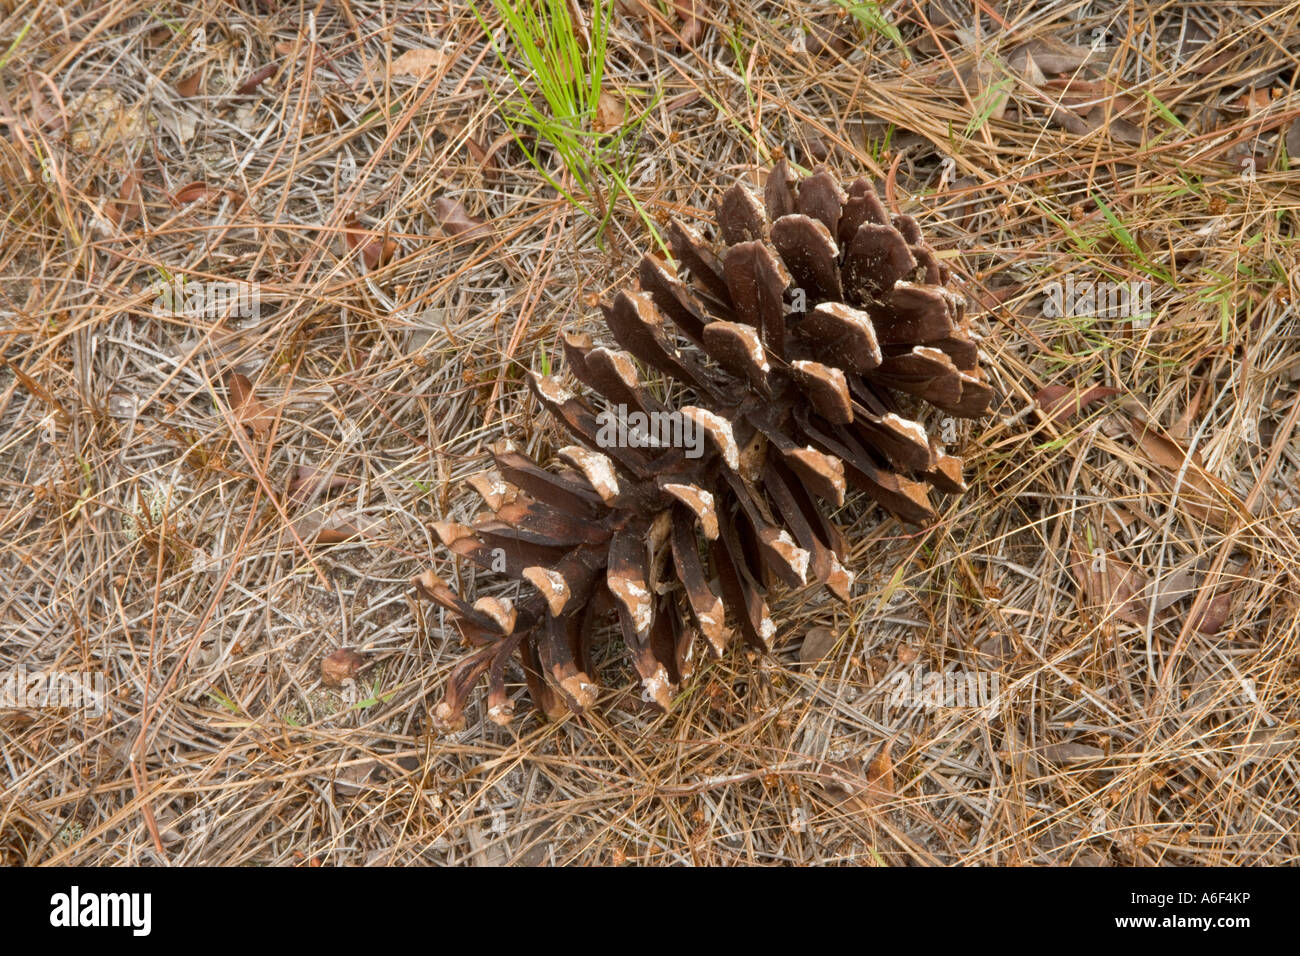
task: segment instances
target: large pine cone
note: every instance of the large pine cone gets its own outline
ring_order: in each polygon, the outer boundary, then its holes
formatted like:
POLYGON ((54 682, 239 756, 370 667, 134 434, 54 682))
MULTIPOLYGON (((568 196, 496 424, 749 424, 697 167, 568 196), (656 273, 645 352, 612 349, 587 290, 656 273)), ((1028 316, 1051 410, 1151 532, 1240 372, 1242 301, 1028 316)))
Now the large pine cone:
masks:
POLYGON ((479 648, 455 669, 435 716, 446 727, 460 726, 467 693, 485 672, 489 674, 489 716, 503 724, 511 718, 504 666, 520 653, 534 703, 549 714, 583 710, 595 701, 591 638, 612 608, 649 702, 668 708, 677 684, 689 675, 697 630, 719 654, 735 631, 752 646, 769 650, 775 629, 763 595, 775 581, 796 587, 815 580, 846 601, 853 577, 841 565, 845 544, 817 497, 839 507, 850 483, 907 523, 933 520, 928 491, 963 491, 962 465, 906 413, 926 402, 950 417, 982 416, 991 399, 961 298, 945 287, 949 273, 923 242, 915 219, 888 214, 870 183, 860 178, 845 192, 825 168, 798 182, 783 159, 768 175, 764 204, 738 183, 719 202, 717 245, 682 224, 669 228, 674 257, 692 280, 689 288, 667 263, 649 254, 640 262, 640 291, 622 292, 601 310, 619 349, 593 346, 588 336, 566 336, 566 360, 575 378, 608 401, 603 412, 550 378, 532 377, 532 391, 577 442, 557 452, 565 464, 546 470, 504 445, 493 452, 498 471, 471 480, 490 508, 472 527, 444 521, 434 528, 445 546, 479 566, 529 583, 520 604, 486 597, 469 606, 430 571, 415 581, 422 594, 454 612, 468 641, 479 648), (656 399, 639 379, 637 361, 668 376, 695 403, 673 410, 656 399))

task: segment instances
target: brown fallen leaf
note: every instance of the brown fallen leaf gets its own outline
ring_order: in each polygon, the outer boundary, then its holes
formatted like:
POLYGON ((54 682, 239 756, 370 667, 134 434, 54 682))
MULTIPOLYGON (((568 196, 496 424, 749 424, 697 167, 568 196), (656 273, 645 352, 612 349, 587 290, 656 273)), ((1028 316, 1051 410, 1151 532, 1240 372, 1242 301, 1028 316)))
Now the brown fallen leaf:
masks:
POLYGON ((1189 458, 1180 444, 1156 431, 1154 426, 1145 425, 1130 417, 1126 423, 1128 430, 1137 443, 1138 450, 1155 468, 1168 489, 1172 489, 1179 473, 1183 475, 1178 494, 1181 501, 1193 515, 1218 527, 1226 527, 1232 515, 1224 505, 1224 493, 1220 491, 1216 481, 1205 471, 1199 450, 1189 458))
POLYGON ((1229 618, 1242 586, 1249 580, 1250 561, 1248 557, 1232 569, 1225 571, 1218 585, 1203 607, 1193 620, 1192 627, 1201 634, 1215 634, 1222 630, 1229 618))
POLYGON ((1300 118, 1296 118, 1291 124, 1285 138, 1285 143, 1287 151, 1289 168, 1300 168, 1300 118))
POLYGON ((1087 553, 1072 542, 1070 549, 1071 562, 1070 570, 1081 590, 1084 601, 1079 603, 1081 608, 1086 607, 1106 618, 1114 617, 1134 625, 1145 625, 1148 617, 1148 606, 1144 596, 1147 590, 1147 583, 1142 574, 1130 564, 1105 549, 1099 548, 1087 553))
POLYGON ((1083 390, 1077 386, 1063 386, 1053 385, 1042 388, 1035 394, 1034 400, 1044 418, 1058 423, 1065 422, 1091 404, 1106 398, 1121 394, 1121 390, 1103 386, 1092 386, 1083 390))
POLYGON ((869 787, 877 794, 883 796, 892 796, 896 793, 893 765, 891 751, 892 741, 886 741, 879 752, 868 764, 866 776, 869 787))
POLYGON ((1058 126, 1075 135, 1087 136, 1104 128, 1114 140, 1130 145, 1140 145, 1145 138, 1141 129, 1122 117, 1112 116, 1108 119, 1103 112, 1095 112, 1087 119, 1064 107, 1056 107, 1051 110, 1048 120, 1049 124, 1058 126))
MULTIPOLYGON (((63 127, 66 123, 61 101, 52 101, 43 88, 48 80, 30 73, 26 77, 29 89, 31 108, 39 126, 47 130, 63 127)), ((56 96, 59 91, 50 84, 56 96)))
POLYGON ((335 651, 321 660, 321 673, 322 681, 326 686, 336 688, 342 686, 345 680, 354 679, 364 661, 363 657, 354 650, 344 648, 335 651))
POLYGON ((249 428, 259 437, 264 437, 269 431, 274 421, 274 416, 256 396, 253 385, 247 376, 230 370, 225 377, 225 383, 229 393, 230 407, 238 423, 249 428))
POLYGON ((403 52, 393 61, 392 68, 394 75, 422 76, 439 68, 449 59, 448 54, 441 50, 431 49, 414 49, 403 52))
POLYGON ((1103 512, 1103 520, 1108 530, 1114 535, 1126 529, 1135 522, 1141 520, 1141 516, 1117 502, 1111 501, 1103 512))
POLYGON ((119 198, 109 201, 105 207, 105 215, 114 226, 119 226, 139 218, 143 213, 140 185, 141 179, 138 166, 134 166, 124 178, 119 193, 119 198))
POLYGON ((280 68, 277 64, 267 64, 257 70, 235 88, 237 94, 247 94, 253 92, 259 86, 276 75, 280 68))
POLYGON ((15 377, 24 388, 53 411, 58 418, 61 424, 67 424, 72 420, 67 411, 58 400, 40 383, 15 363, 0 353, 0 368, 6 368, 14 373, 15 377))
POLYGON ((827 762, 824 766, 829 773, 829 778, 823 785, 826 794, 840 806, 853 813, 874 814, 881 805, 889 802, 896 796, 894 773, 891 752, 892 741, 886 741, 879 752, 867 765, 864 773, 857 772, 849 761, 827 762))
POLYGON ((1027 85, 1034 88, 1040 88, 1046 85, 1047 81, 1043 72, 1034 59, 1031 51, 1026 50, 1024 60, 1019 69, 1020 75, 1027 85))
POLYGON ((173 204, 178 207, 201 201, 215 200, 223 198, 228 198, 237 201, 241 198, 239 194, 231 190, 210 186, 201 180, 186 185, 174 193, 171 198, 173 204))
POLYGON ((464 240, 477 240, 491 238, 492 230, 486 223, 470 215, 461 203, 444 196, 434 200, 433 211, 440 227, 446 235, 464 240))
POLYGON ((1048 124, 1059 127, 1075 135, 1081 136, 1093 131, 1099 127, 1099 122, 1090 123, 1074 111, 1062 106, 1056 106, 1050 110, 1047 120, 1048 124))
POLYGON ((626 115, 626 106, 622 98, 614 93, 603 89, 598 99, 594 124, 596 132, 610 132, 616 130, 622 126, 626 115))
POLYGON ((1193 622, 1192 626, 1197 632, 1208 635, 1217 634, 1223 627, 1231 613, 1234 596, 1233 591, 1221 591, 1209 600, 1193 622))
POLYGON ((1248 733, 1235 735, 1233 747, 1234 752, 1246 763, 1266 763, 1279 765, 1292 759, 1300 747, 1300 733, 1294 726, 1280 725, 1275 727, 1257 726, 1248 733))
POLYGON ((987 59, 981 59, 971 68, 958 70, 960 81, 970 94, 972 104, 977 111, 988 110, 985 120, 999 120, 1003 119, 1011 99, 1004 88, 1009 81, 1004 78, 1000 69, 987 59))
POLYGON ((288 487, 288 500, 292 505, 301 506, 311 500, 319 491, 324 494, 354 485, 358 483, 356 478, 324 470, 311 465, 301 465, 296 467, 288 487))
POLYGON ((1161 613, 1183 598, 1193 596, 1197 590, 1197 583, 1201 577, 1201 572, 1194 567, 1183 567, 1165 575, 1157 581, 1152 581, 1143 597, 1153 603, 1157 614, 1161 613))
POLYGON ((1023 61, 1028 57, 1032 57, 1040 70, 1046 74, 1072 73, 1078 70, 1093 57, 1101 58, 1091 47, 1070 44, 1051 36, 1036 38, 1013 51, 1008 58, 1008 64, 1018 72, 1024 73, 1025 66, 1023 61))
POLYGON ((348 509, 332 509, 324 513, 318 508, 306 510, 292 518, 291 525, 296 536, 304 542, 315 545, 326 546, 347 543, 363 535, 362 530, 354 525, 347 517, 348 509))
POLYGON ((1130 114, 1142 114, 1149 106, 1149 102, 1123 91, 1109 82, 1084 80, 1077 77, 1059 77, 1046 81, 1046 89, 1057 103, 1085 117, 1098 108, 1115 116, 1126 116, 1130 114))
POLYGON ((680 33, 680 45, 684 48, 693 48, 699 41, 704 33, 705 21, 696 14, 702 0, 674 0, 674 7, 682 22, 680 33))
POLYGON ((1006 301, 1023 291, 1027 284, 1020 282, 1012 282, 1002 285, 987 287, 980 285, 974 286, 969 293, 982 309, 997 311, 1006 301))
POLYGON ((491 158, 486 147, 471 135, 465 138, 465 145, 470 154, 479 165, 481 170, 489 166, 491 158))
POLYGON ((386 264, 393 259, 398 250, 398 243, 394 240, 390 239, 381 242, 377 241, 368 244, 363 252, 363 256, 369 269, 373 269, 386 264))
POLYGON ((800 647, 799 658, 802 667, 806 669, 814 666, 827 658, 838 642, 835 632, 825 627, 814 627, 807 632, 800 647))
POLYGON ((834 16, 829 18, 817 18, 809 24, 804 47, 810 56, 832 55, 847 56, 856 46, 852 19, 845 17, 834 16))
POLYGON ((345 543, 359 536, 361 532, 356 527, 346 523, 342 523, 336 526, 322 527, 316 534, 314 543, 327 545, 345 543))
POLYGON ((1252 114, 1264 110, 1280 97, 1281 90, 1277 88, 1262 87, 1249 90, 1237 99, 1225 105, 1230 109, 1252 114))
POLYGON ((667 102, 665 108, 669 114, 674 113, 679 110, 685 109, 703 100, 703 96, 700 93, 693 91, 675 97, 667 102))
POLYGON ((831 148, 817 126, 812 123, 803 122, 799 124, 801 139, 806 149, 808 156, 817 163, 825 162, 830 156, 831 148))
POLYGON ((1199 418, 1200 410, 1205 399, 1209 384, 1209 380, 1202 380, 1196 391, 1186 405, 1183 411, 1179 416, 1166 430, 1166 435, 1178 443, 1185 443, 1193 433, 1195 423, 1199 418))
POLYGON ((587 5, 578 0, 566 0, 570 21, 573 25, 576 41, 581 52, 586 53, 591 49, 591 36, 587 21, 588 17, 584 9, 587 5))
POLYGON ((1092 761, 1105 757, 1105 751, 1095 746, 1077 742, 1064 742, 1046 746, 1043 751, 1043 757, 1050 762, 1059 765, 1069 765, 1092 761))
POLYGON ((321 545, 334 545, 361 539, 375 540, 383 533, 385 520, 372 514, 368 514, 354 507, 341 504, 305 509, 291 519, 294 530, 302 540, 321 545))
POLYGON ((1223 48, 1228 38, 1221 35, 1210 39, 1198 47, 1192 55, 1183 65, 1181 69, 1195 76, 1203 76, 1223 73, 1225 67, 1242 59, 1243 51, 1234 43, 1223 48), (1220 51, 1211 54, 1215 50, 1220 51))
POLYGON ((349 252, 356 251, 360 246, 361 256, 368 271, 387 264, 395 255, 398 249, 397 241, 390 239, 385 240, 381 235, 365 229, 356 219, 351 219, 345 225, 344 235, 349 252))
POLYGON ((176 83, 174 88, 181 97, 188 98, 197 95, 202 85, 203 73, 203 69, 201 68, 193 73, 176 83))

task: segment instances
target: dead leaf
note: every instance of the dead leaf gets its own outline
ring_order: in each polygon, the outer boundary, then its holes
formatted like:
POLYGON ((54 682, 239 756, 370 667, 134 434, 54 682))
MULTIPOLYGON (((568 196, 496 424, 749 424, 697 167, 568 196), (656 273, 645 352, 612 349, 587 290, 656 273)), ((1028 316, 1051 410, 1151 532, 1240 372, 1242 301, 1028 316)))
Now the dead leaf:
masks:
POLYGON ((364 229, 356 219, 351 219, 345 225, 344 235, 349 252, 356 251, 360 246, 362 258, 367 270, 373 270, 387 264, 395 255, 398 249, 397 241, 390 239, 384 239, 382 235, 364 229))
POLYGON ((1027 284, 1022 282, 1012 282, 1006 284, 992 287, 976 286, 969 292, 981 308, 992 311, 996 311, 1009 299, 1023 291, 1027 284))
POLYGON ((441 50, 433 49, 414 49, 406 51, 397 57, 393 62, 392 68, 394 75, 422 76, 439 68, 449 59, 448 54, 441 50))
POLYGON ((71 421, 69 414, 59 401, 40 383, 15 363, 0 353, 0 368, 6 368, 13 372, 15 376, 25 389, 51 409, 56 415, 61 423, 65 425, 71 421))
POLYGON ((359 669, 364 662, 364 658, 354 650, 344 648, 335 651, 321 660, 321 668, 322 681, 326 686, 336 688, 342 686, 343 682, 350 679, 354 679, 359 669))
POLYGON ((279 66, 275 64, 269 64, 258 69, 236 88, 236 94, 247 94, 252 92, 264 82, 274 77, 279 70, 279 66))
POLYGON ((1062 106, 1058 106, 1052 109, 1048 116, 1048 123, 1061 128, 1077 136, 1082 136, 1099 128, 1100 123, 1089 123, 1076 113, 1069 109, 1062 106))
POLYGON ((327 509, 315 508, 304 511, 292 519, 292 526, 300 539, 319 545, 332 545, 346 543, 362 537, 372 536, 383 523, 377 519, 362 519, 353 508, 336 507, 327 509))
MULTIPOLYGON (((1129 431, 1138 443, 1140 449, 1150 461, 1168 470, 1177 471, 1182 469, 1186 460, 1185 452, 1176 442, 1161 435, 1152 428, 1144 425, 1134 419, 1130 419, 1128 425, 1129 431)), ((1193 469, 1189 465, 1188 472, 1193 469)))
POLYGON ((443 232, 449 236, 465 240, 474 240, 490 238, 492 234, 491 228, 481 220, 469 215, 461 203, 444 196, 434 200, 433 211, 443 232))
POLYGON ((1020 68, 1021 76, 1030 87, 1041 88, 1047 83, 1046 78, 1042 70, 1034 59, 1031 52, 1026 49, 1023 63, 1020 68))
POLYGON ((253 386, 248 377, 240 373, 231 371, 226 374, 225 381, 229 394, 230 407, 238 423, 252 429, 258 437, 264 437, 269 431, 274 420, 274 416, 256 396, 253 386))
POLYGON ((1145 625, 1148 617, 1148 606, 1144 597, 1148 587, 1143 575, 1129 563, 1103 548, 1096 548, 1088 553, 1071 543, 1071 571, 1082 592, 1081 607, 1088 607, 1105 618, 1114 617, 1134 625, 1145 625))
POLYGON ((1140 145, 1144 143, 1146 138, 1142 129, 1127 120, 1120 117, 1113 117, 1108 125, 1112 139, 1128 145, 1140 145))
POLYGON ((1227 106, 1232 109, 1251 114, 1265 110, 1269 106, 1279 97, 1279 92, 1269 87, 1263 87, 1250 90, 1227 106))
POLYGON ((1189 460, 1182 446, 1154 429, 1129 417, 1126 424, 1142 455, 1155 466, 1165 485, 1171 490, 1180 470, 1184 476, 1178 490, 1180 499, 1189 511, 1200 520, 1208 521, 1219 527, 1225 527, 1231 517, 1215 481, 1205 470, 1198 450, 1189 460))
POLYGON ((1288 156, 1288 164, 1290 168, 1300 167, 1300 118, 1296 118, 1290 126, 1285 138, 1285 143, 1288 156))
POLYGON ((1074 112, 1063 107, 1054 107, 1048 118, 1048 122, 1058 126, 1077 136, 1086 136, 1105 128, 1112 138, 1119 142, 1131 145, 1140 145, 1144 140, 1143 130, 1121 117, 1111 116, 1108 123, 1105 113, 1097 112, 1088 119, 1084 119, 1074 112))
POLYGON ((105 215, 114 226, 120 226, 125 223, 133 221, 143 214, 140 185, 141 179, 138 166, 134 166, 124 177, 118 199, 106 203, 105 215))
POLYGON ((1059 423, 1067 421, 1092 403, 1122 393, 1119 389, 1101 386, 1092 386, 1086 389, 1081 389, 1077 386, 1062 386, 1054 385, 1041 388, 1033 398, 1043 416, 1052 421, 1059 423))
POLYGON ((1217 594, 1208 601, 1193 623, 1193 628, 1201 634, 1216 634, 1221 630, 1230 615, 1234 594, 1230 591, 1225 591, 1217 594))
POLYGON ((1010 637, 1002 633, 994 633, 981 641, 977 646, 977 652, 983 659, 981 666, 990 669, 999 669, 1014 660, 1016 653, 1015 644, 1010 637))
POLYGON ((887 795, 892 797, 895 793, 895 784, 890 741, 885 741, 879 753, 868 763, 866 776, 869 787, 878 795, 882 796, 887 795))
POLYGON ((205 182, 197 181, 186 185, 172 195, 172 201, 175 206, 183 206, 196 202, 229 198, 236 201, 241 199, 240 195, 232 190, 209 186, 205 182))
MULTIPOLYGON (((42 89, 42 79, 35 74, 28 74, 26 78, 28 83, 32 111, 37 121, 38 126, 45 129, 61 128, 65 123, 61 102, 52 103, 50 98, 42 89)), ((57 95, 57 88, 51 87, 57 95)))
POLYGON ((316 534, 314 543, 327 545, 345 543, 359 536, 361 532, 356 527, 346 523, 342 523, 336 526, 322 527, 316 534))
POLYGON ((674 6, 683 23, 680 32, 680 46, 684 48, 693 48, 700 40, 704 31, 705 23, 696 13, 701 0, 675 0, 674 6))
POLYGON ((833 17, 814 20, 809 24, 807 35, 804 39, 806 53, 812 56, 820 56, 828 54, 839 56, 847 56, 856 46, 853 28, 853 21, 848 17, 832 16, 833 17))
POLYGON ((574 27, 577 42, 581 51, 585 53, 591 49, 591 38, 583 3, 578 0, 565 0, 569 11, 570 21, 574 27))
POLYGON ((1224 574, 1224 581, 1216 589, 1216 593, 1210 597, 1201 611, 1193 621, 1193 628, 1203 634, 1216 634, 1221 630, 1229 618, 1240 589, 1247 580, 1250 563, 1248 559, 1224 574))
POLYGON ((1008 58, 1008 64, 1023 75, 1025 68, 1024 60, 1031 56, 1042 73, 1051 74, 1072 73, 1078 70, 1092 57, 1096 55, 1090 46, 1082 46, 1067 43, 1054 37, 1041 37, 1032 40, 1013 51, 1008 58))
POLYGON ((1077 742, 1064 742, 1046 746, 1043 751, 1043 757, 1050 762, 1060 765, 1067 765, 1088 762, 1106 757, 1105 751, 1095 746, 1077 742))
POLYGON ((1192 433, 1194 423, 1198 420, 1201 406, 1206 396, 1207 390, 1209 384, 1208 380, 1203 380, 1181 414, 1167 430, 1167 435, 1175 441, 1181 443, 1186 441, 1192 433))
POLYGON ((1108 530, 1113 534, 1119 533, 1135 522, 1140 520, 1140 516, 1117 502, 1110 501, 1103 513, 1103 520, 1108 530))
POLYGON ((594 127, 597 132, 608 132, 616 130, 622 126, 626 116, 626 105, 621 97, 607 90, 603 90, 598 99, 594 127))
POLYGON ((465 145, 473 158, 479 165, 481 169, 489 166, 490 158, 487 148, 480 143, 472 136, 465 137, 465 145))
POLYGON ((1246 763, 1262 763, 1267 762, 1279 764, 1294 757, 1300 742, 1300 735, 1294 727, 1282 725, 1271 727, 1256 727, 1248 733, 1237 735, 1233 746, 1246 763))
POLYGON ((1004 79, 999 68, 987 59, 981 59, 976 65, 973 77, 964 81, 968 88, 973 85, 976 89, 970 89, 978 110, 986 109, 991 97, 997 97, 991 101, 991 109, 986 115, 987 120, 1003 120, 1011 98, 1005 88, 1010 81, 1004 79))
POLYGON ((1162 612, 1183 598, 1193 596, 1196 592, 1200 573, 1195 567, 1185 567, 1165 575, 1157 581, 1153 581, 1144 595, 1144 599, 1151 601, 1157 614, 1162 612))
POLYGON ((823 766, 829 773, 829 778, 823 785, 827 796, 852 813, 872 814, 882 805, 896 796, 893 762, 890 752, 892 741, 886 741, 877 755, 867 764, 864 774, 857 772, 849 761, 837 762, 828 762, 823 766))
POLYGON ((814 627, 807 632, 800 647, 799 656, 801 665, 805 668, 811 667, 824 660, 831 652, 838 642, 837 636, 831 629, 824 627, 814 627))
POLYGON ((679 110, 685 109, 704 99, 699 92, 688 92, 675 97, 667 102, 665 107, 668 113, 671 114, 679 110))
POLYGON ((800 122, 801 138, 806 148, 807 154, 817 163, 825 162, 830 156, 830 147, 816 125, 812 123, 800 122))
POLYGON ((175 85, 176 92, 182 97, 187 98, 197 95, 202 85, 203 69, 201 68, 189 76, 177 82, 175 85))
POLYGON ((1046 82, 1046 90, 1054 94, 1053 99, 1061 106, 1068 108, 1085 117, 1099 108, 1113 116, 1139 115, 1147 109, 1147 102, 1132 95, 1107 82, 1086 80, 1071 76, 1055 78, 1046 82))
POLYGON ((376 241, 368 244, 363 251, 362 255, 368 269, 374 269, 387 264, 395 255, 398 249, 397 241, 389 239, 382 241, 376 241))
POLYGON ((300 506, 311 500, 319 491, 324 494, 354 485, 358 483, 356 478, 324 470, 311 465, 299 465, 295 469, 288 487, 288 501, 295 506, 300 506))

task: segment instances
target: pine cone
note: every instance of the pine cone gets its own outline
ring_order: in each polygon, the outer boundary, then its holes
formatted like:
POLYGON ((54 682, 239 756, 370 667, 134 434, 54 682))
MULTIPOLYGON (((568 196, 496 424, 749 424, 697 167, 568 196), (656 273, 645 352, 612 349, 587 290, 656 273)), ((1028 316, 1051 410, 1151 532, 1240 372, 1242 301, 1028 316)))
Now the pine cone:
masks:
POLYGON ((914 218, 888 214, 870 183, 860 178, 845 192, 825 168, 798 182, 783 159, 769 174, 762 204, 740 183, 724 193, 717 210, 718 245, 683 224, 669 228, 673 255, 692 281, 689 287, 666 262, 647 254, 639 267, 640 291, 623 291, 601 311, 619 349, 595 347, 586 335, 566 335, 564 353, 573 376, 608 402, 604 412, 549 378, 531 377, 532 392, 577 442, 558 451, 562 464, 546 470, 504 445, 493 450, 498 471, 470 480, 491 510, 470 526, 440 521, 434 529, 446 547, 477 565, 528 582, 519 605, 487 596, 469 605, 430 571, 416 579, 418 591, 456 614, 464 636, 479 649, 456 667, 434 716, 446 727, 460 726, 467 694, 485 672, 489 677, 489 716, 501 724, 512 718, 504 670, 512 654, 520 654, 534 704, 550 715, 587 708, 596 700, 591 638, 612 610, 650 702, 666 710, 679 683, 690 675, 697 631, 718 655, 735 633, 753 647, 769 651, 775 630, 763 595, 777 582, 794 588, 816 580, 847 601, 853 576, 842 566, 845 545, 818 498, 839 507, 850 484, 909 524, 933 520, 928 491, 963 491, 962 466, 912 417, 925 401, 950 417, 977 418, 992 399, 961 298, 946 288, 948 272, 924 243, 914 218), (639 378, 637 362, 665 374, 690 403, 675 410, 656 399, 639 378))

